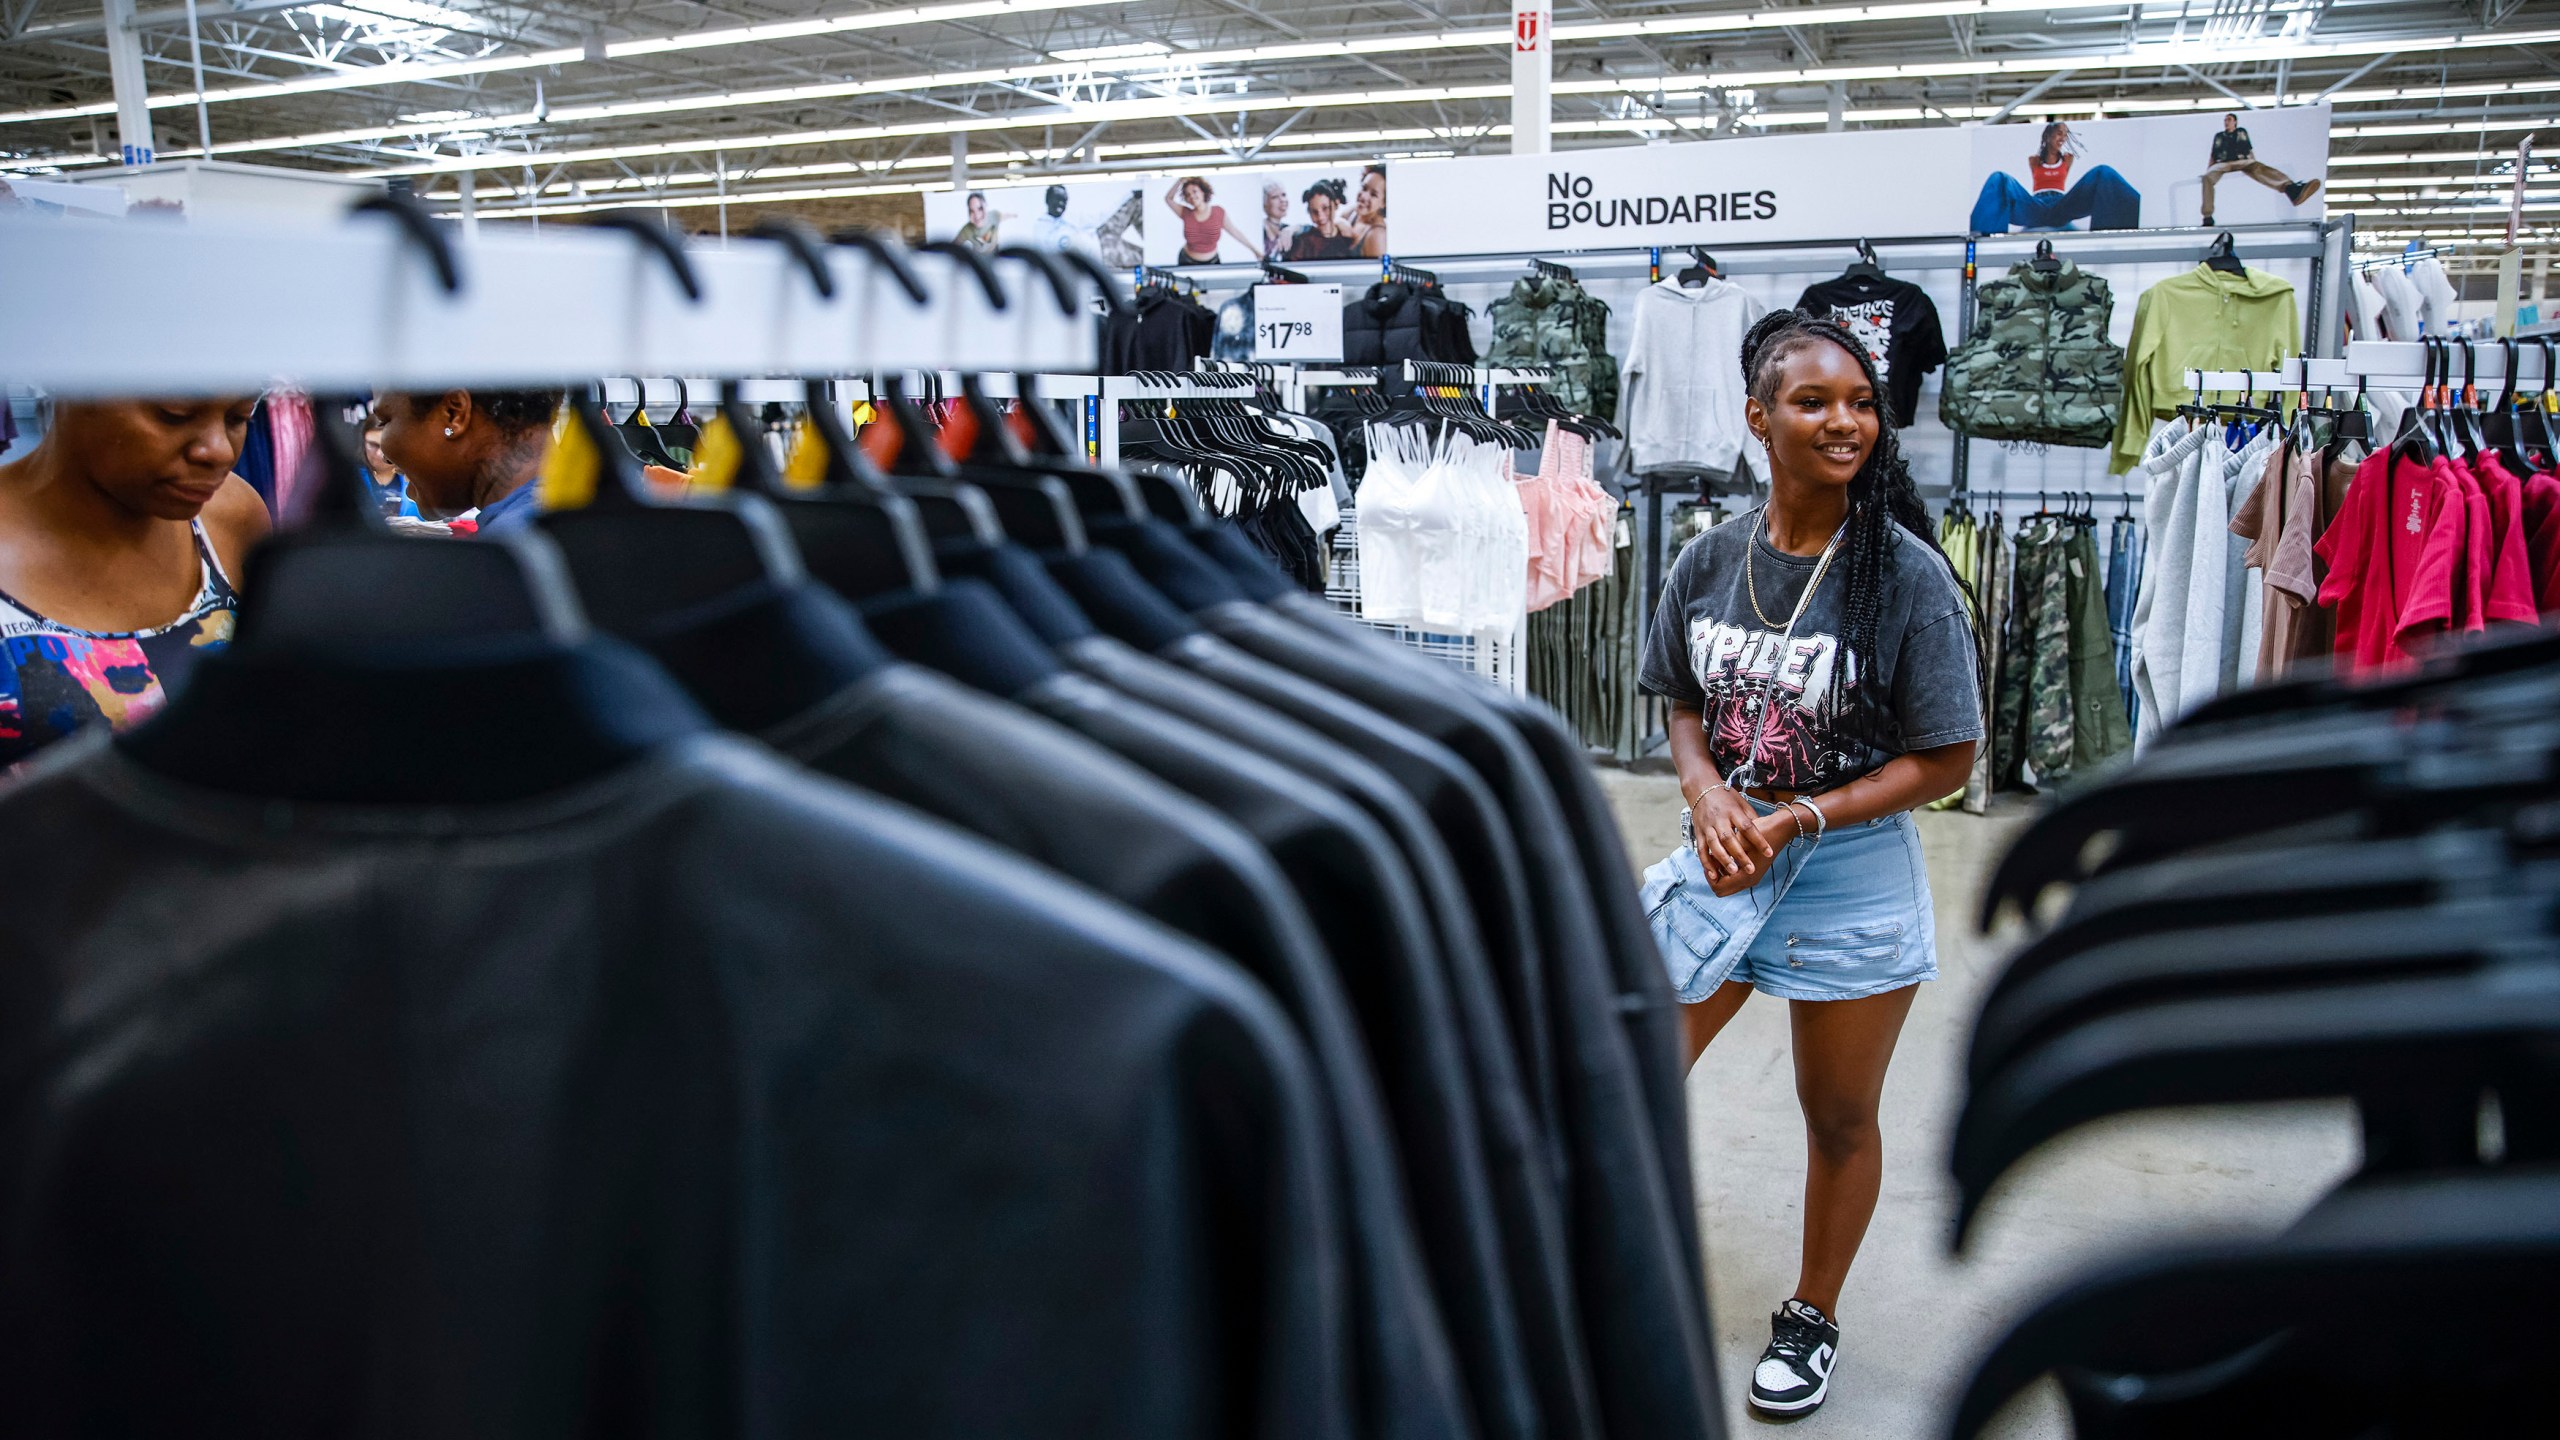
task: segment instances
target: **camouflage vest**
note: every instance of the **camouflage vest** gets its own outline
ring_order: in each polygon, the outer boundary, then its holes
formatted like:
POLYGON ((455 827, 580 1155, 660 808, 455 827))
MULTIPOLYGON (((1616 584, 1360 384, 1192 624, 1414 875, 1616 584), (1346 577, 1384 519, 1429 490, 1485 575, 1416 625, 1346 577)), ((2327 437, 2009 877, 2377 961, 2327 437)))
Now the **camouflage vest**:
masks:
POLYGON ((2113 299, 2107 282, 2066 260, 2055 273, 2037 273, 2024 262, 1978 290, 1975 329, 1946 366, 1939 411, 1942 423, 1978 438, 2097 448, 2111 444, 2121 402, 2124 350, 2107 339, 2113 299))
POLYGON ((1609 307, 1576 284, 1537 274, 1517 280, 1510 293, 1491 307, 1492 344, 1483 362, 1489 367, 1545 365, 1557 370, 1554 392, 1566 409, 1613 420, 1619 385, 1619 364, 1606 348, 1609 307))

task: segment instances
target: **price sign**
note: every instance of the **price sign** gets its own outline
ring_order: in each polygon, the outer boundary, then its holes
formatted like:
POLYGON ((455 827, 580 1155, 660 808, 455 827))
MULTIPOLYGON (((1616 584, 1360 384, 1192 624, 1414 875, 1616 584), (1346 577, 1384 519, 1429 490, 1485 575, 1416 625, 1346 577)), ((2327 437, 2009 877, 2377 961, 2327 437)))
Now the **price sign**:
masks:
POLYGON ((1342 357, 1342 321, 1343 287, 1337 284, 1264 284, 1253 287, 1255 307, 1254 358, 1262 362, 1337 361, 1342 357))

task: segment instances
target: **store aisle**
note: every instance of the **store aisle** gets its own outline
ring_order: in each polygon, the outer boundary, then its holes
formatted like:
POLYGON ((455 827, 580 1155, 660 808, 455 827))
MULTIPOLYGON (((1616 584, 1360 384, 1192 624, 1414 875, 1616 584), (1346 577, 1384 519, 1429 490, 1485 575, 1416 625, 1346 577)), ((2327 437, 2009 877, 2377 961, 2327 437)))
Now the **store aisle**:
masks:
MULTIPOLYGON (((1885 1091, 1885 1193, 1843 1300, 1844 1349, 1831 1399, 1801 1425, 1841 1440, 1910 1440, 1937 1435, 1972 1361, 2022 1309, 2065 1277, 2111 1251, 2210 1225, 2266 1231, 2288 1222, 2349 1169, 2355 1154, 2352 1108, 2344 1103, 2158 1113, 2089 1127, 2046 1148, 1995 1194, 1967 1258, 1950 1257, 1945 1243, 1952 1196, 1942 1165, 1956 1106, 1962 1049, 1978 994, 1999 965, 1999 950, 1974 936, 1970 918, 1985 873, 2026 816, 2023 808, 1996 807, 1991 817, 1925 812, 1920 821, 1938 908, 1942 977, 1917 1000, 1885 1091)), ((1744 1436, 1764 1424, 1744 1416, 1749 1372, 1768 1336, 1767 1312, 1786 1296, 1795 1277, 1804 1150, 1782 1004, 1755 996, 1689 1077, 1693 1154, 1726 1397, 1744 1436)), ((1601 774, 1639 867, 1666 854, 1678 831, 1676 779, 1608 769, 1601 774)), ((2050 1383, 2023 1398, 1992 1433, 2002 1440, 2069 1436, 2050 1383)))

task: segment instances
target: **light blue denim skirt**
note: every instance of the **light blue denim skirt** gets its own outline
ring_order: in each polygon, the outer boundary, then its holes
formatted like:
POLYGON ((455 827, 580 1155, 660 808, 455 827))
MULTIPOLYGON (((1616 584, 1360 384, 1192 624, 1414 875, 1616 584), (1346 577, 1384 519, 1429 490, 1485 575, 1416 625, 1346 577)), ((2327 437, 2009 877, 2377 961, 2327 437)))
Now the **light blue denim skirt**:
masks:
MULTIPOLYGON (((1694 848, 1685 844, 1646 873, 1643 894, 1674 990, 1683 1003, 1702 1002, 1728 981, 1740 981, 1775 997, 1816 1001, 1863 998, 1937 978, 1933 905, 1915 819, 1908 811, 1871 821, 1832 827, 1818 842, 1790 842, 1751 893, 1758 932, 1741 952, 1716 959, 1731 931, 1709 911, 1732 916, 1734 905, 1709 899, 1707 881, 1694 848)), ((1778 807, 1750 799, 1763 815, 1778 807)))

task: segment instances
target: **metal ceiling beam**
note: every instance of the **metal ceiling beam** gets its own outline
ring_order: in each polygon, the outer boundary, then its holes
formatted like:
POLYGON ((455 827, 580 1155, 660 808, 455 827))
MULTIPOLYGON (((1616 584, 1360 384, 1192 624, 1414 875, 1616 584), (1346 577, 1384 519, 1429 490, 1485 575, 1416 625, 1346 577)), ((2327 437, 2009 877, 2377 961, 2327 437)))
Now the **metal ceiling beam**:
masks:
POLYGON ((1997 124, 2003 122, 2015 111, 2077 75, 2078 70, 2064 69, 2044 78, 2004 104, 1982 123, 1997 124))

